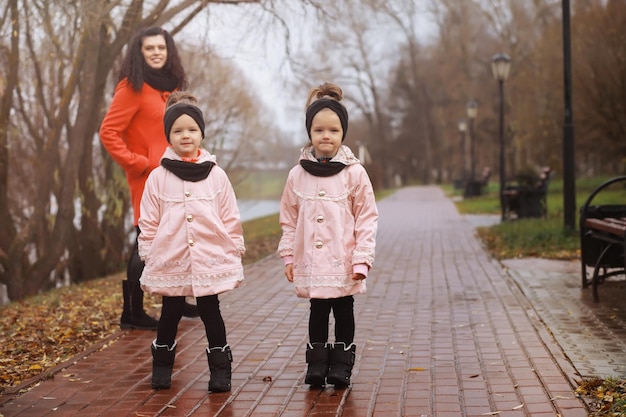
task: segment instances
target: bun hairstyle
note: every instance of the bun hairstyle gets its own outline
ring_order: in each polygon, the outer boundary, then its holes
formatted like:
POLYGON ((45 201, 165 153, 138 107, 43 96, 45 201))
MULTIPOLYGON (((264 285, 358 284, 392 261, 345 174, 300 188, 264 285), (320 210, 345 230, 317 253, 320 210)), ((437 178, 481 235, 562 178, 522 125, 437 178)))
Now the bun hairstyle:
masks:
POLYGON ((343 98, 343 94, 342 90, 338 85, 331 83, 324 83, 319 86, 311 89, 308 96, 305 108, 309 108, 308 107, 314 99, 320 99, 326 97, 334 99, 340 102, 343 98))
POLYGON ((324 83, 310 90, 306 104, 306 116, 305 123, 309 139, 311 139, 311 133, 310 133, 312 121, 315 115, 324 108, 328 108, 336 113, 340 120, 343 132, 342 143, 348 130, 348 114, 344 105, 340 102, 344 96, 342 90, 338 85, 331 83, 324 83))
POLYGON ((165 105, 166 109, 175 104, 181 102, 197 106, 198 100, 196 96, 187 91, 174 91, 169 95, 165 105))
POLYGON ((169 95, 165 106, 166 108, 164 116, 164 129, 167 141, 170 143, 169 135, 173 124, 181 115, 186 114, 193 118, 198 125, 204 138, 205 123, 202 111, 197 107, 198 99, 192 94, 185 91, 175 91, 169 95))

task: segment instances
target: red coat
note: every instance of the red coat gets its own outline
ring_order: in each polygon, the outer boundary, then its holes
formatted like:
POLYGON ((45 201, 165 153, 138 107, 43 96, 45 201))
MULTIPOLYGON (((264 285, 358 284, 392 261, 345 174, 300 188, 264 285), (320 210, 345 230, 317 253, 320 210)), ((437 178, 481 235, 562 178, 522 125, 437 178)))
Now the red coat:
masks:
POLYGON ((135 92, 124 78, 116 87, 112 101, 100 128, 100 139, 103 145, 111 156, 122 168, 125 172, 130 191, 132 205, 134 213, 134 224, 137 225, 140 213, 140 203, 145 183, 151 171, 160 164, 160 159, 168 145, 164 132, 163 119, 166 101, 170 93, 157 90, 145 83, 140 92, 135 92))

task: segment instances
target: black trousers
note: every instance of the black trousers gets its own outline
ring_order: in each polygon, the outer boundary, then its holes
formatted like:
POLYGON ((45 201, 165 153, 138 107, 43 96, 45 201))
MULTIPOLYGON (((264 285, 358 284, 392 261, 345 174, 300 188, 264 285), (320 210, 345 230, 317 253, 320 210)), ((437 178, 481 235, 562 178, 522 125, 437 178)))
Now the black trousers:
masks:
MULTIPOLYGON (((197 306, 199 314, 204 324, 209 348, 218 347, 224 347, 227 343, 225 325, 220 310, 218 296, 216 295, 196 297, 197 306)), ((157 333, 156 344, 163 345, 172 346, 176 338, 178 325, 183 315, 185 300, 184 296, 171 297, 163 296, 162 309, 157 329, 157 333)))
POLYGON ((309 335, 311 343, 324 343, 328 342, 329 330, 329 320, 331 309, 335 320, 335 342, 343 342, 348 345, 352 343, 354 339, 355 330, 354 307, 354 296, 347 296, 333 299, 310 299, 309 335))
POLYGON ((129 281, 138 283, 142 274, 145 265, 139 256, 138 251, 138 237, 140 233, 139 227, 136 227, 136 237, 132 252, 129 259, 127 266, 127 280, 129 281))

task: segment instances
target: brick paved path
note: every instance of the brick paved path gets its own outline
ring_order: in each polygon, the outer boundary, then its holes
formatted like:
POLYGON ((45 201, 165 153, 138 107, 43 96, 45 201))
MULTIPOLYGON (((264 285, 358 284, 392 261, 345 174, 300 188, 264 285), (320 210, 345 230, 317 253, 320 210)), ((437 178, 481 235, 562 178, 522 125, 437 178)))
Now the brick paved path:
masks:
POLYGON ((541 416, 587 417, 585 405, 573 395, 573 378, 577 375, 513 281, 484 251, 475 237, 473 227, 457 213, 452 202, 436 187, 404 188, 379 203, 380 218, 376 262, 368 282, 368 294, 355 297, 357 359, 352 386, 346 389, 311 389, 303 383, 305 368, 304 356, 307 337, 308 301, 296 298, 290 285, 284 278, 281 261, 273 256, 246 268, 246 285, 220 297, 234 359, 232 393, 207 394, 208 368, 204 351, 206 343, 200 319, 183 319, 179 328, 178 349, 171 390, 150 390, 151 360, 149 346, 155 332, 127 331, 99 351, 83 356, 28 392, 14 398, 0 397, 0 416, 23 416, 260 416, 413 416, 446 417, 495 415, 500 416, 541 416))

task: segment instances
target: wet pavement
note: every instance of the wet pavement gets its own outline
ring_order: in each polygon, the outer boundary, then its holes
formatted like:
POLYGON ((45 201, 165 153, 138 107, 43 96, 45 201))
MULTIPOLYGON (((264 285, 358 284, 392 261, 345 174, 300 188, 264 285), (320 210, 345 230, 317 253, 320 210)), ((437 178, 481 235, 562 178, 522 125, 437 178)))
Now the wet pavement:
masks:
POLYGON ((552 334, 568 358, 582 377, 611 377, 626 378, 626 282, 623 276, 611 278, 598 286, 600 299, 596 304, 593 300, 591 287, 581 289, 581 261, 555 261, 540 259, 521 259, 502 262, 531 303, 537 315, 552 334))
POLYGON ((0 395, 1 416, 333 416, 539 416, 583 417, 588 414, 585 404, 572 393, 580 376, 624 372, 624 307, 612 305, 624 283, 604 283, 600 290, 601 303, 592 303, 590 289, 581 290, 577 264, 538 260, 513 260, 499 263, 489 257, 475 235, 475 220, 460 215, 438 187, 405 187, 379 203, 380 218, 376 262, 368 281, 368 294, 355 296, 357 358, 350 388, 310 389, 304 382, 309 300, 298 299, 284 277, 281 261, 273 255, 246 268, 246 285, 219 297, 233 353, 233 390, 229 393, 207 393, 208 369, 204 350, 207 344, 200 319, 182 319, 178 335, 178 348, 171 389, 158 391, 150 389, 151 360, 149 346, 155 334, 149 331, 123 331, 52 372, 50 377, 20 395, 19 388, 0 395))
MULTIPOLYGON (((571 261, 553 260, 536 258, 502 260, 502 264, 530 302, 537 316, 556 339, 567 358, 571 361, 582 378, 599 377, 607 377, 626 378, 626 280, 623 275, 610 278, 598 286, 600 302, 594 302, 591 287, 582 288, 582 269, 580 260, 571 261)), ((476 227, 488 226, 499 223, 499 216, 481 215, 470 215, 464 217, 476 227)), ((587 267, 586 272, 590 278, 592 268, 587 267)))

